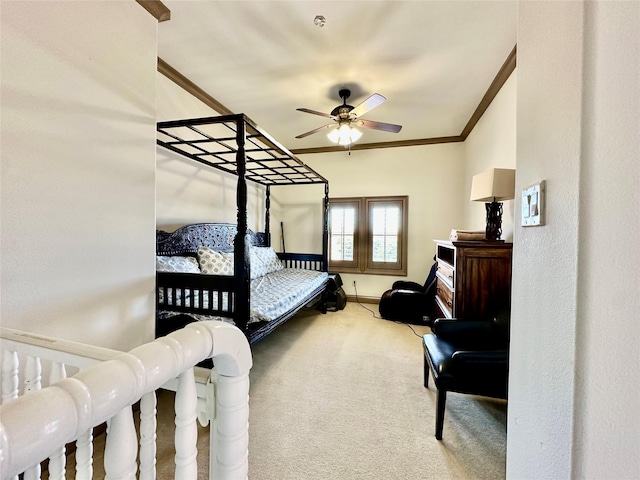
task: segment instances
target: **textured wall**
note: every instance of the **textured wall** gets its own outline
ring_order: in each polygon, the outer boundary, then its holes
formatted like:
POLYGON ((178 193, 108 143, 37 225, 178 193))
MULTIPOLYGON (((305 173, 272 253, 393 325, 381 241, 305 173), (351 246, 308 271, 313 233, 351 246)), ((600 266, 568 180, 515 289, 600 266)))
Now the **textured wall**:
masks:
POLYGON ((521 2, 519 11, 517 91, 517 162, 516 191, 541 180, 547 181, 546 225, 540 227, 516 228, 514 238, 511 337, 510 398, 508 423, 507 476, 511 478, 569 478, 571 471, 575 337, 577 314, 577 270, 582 90, 582 40, 583 6, 581 2, 521 2))
POLYGON ((640 478, 640 321, 640 254, 637 247, 640 236, 640 77, 640 2, 587 2, 585 13, 585 71, 583 117, 583 158, 581 172, 579 268, 574 450, 574 478, 640 478))
POLYGON ((640 472, 638 461, 640 423, 638 418, 640 364, 638 355, 639 323, 638 267, 639 157, 638 33, 640 18, 637 2, 520 2, 519 14, 517 91, 517 190, 540 180, 547 180, 546 226, 515 229, 509 414, 508 421, 507 477, 516 479, 599 478, 638 478, 640 472))
POLYGON ((1 237, 2 247, 1 325, 88 343, 127 350, 153 338, 154 228, 156 20, 135 2, 50 2, 2 2, 1 32, 2 90, 1 237))

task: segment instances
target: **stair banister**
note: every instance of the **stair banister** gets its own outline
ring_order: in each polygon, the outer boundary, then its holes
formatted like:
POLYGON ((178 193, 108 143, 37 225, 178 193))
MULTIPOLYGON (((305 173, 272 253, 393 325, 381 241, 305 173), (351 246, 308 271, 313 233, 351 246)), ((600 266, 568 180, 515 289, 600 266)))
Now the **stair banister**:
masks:
MULTIPOLYGON (((248 374, 252 364, 251 352, 245 336, 239 329, 226 323, 212 321, 193 323, 182 329, 106 361, 91 366, 71 377, 63 379, 53 385, 12 400, 0 407, 0 459, 3 478, 10 477, 28 469, 53 454, 64 445, 81 437, 94 426, 113 418, 146 395, 169 383, 204 359, 213 358, 215 366, 214 372, 222 381, 231 380, 239 385, 242 393, 234 399, 236 411, 230 419, 223 419, 225 425, 232 424, 229 432, 235 432, 230 439, 220 441, 222 452, 231 439, 236 449, 238 444, 237 432, 241 435, 240 445, 248 445, 248 374)), ((231 472, 235 475, 247 476, 246 447, 241 455, 231 451, 234 456, 220 452, 210 458, 212 478, 218 478, 217 473, 231 472), (216 465, 217 455, 220 465, 216 465)), ((215 421, 211 429, 219 430, 215 421)))

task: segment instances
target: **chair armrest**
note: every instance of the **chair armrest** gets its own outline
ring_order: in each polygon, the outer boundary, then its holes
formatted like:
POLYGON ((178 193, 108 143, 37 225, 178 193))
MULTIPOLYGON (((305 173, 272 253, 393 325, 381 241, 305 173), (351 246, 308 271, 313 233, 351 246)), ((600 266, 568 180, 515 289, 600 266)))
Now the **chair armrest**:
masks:
POLYGON ((392 290, 409 290, 418 292, 423 294, 423 286, 415 282, 398 280, 400 281, 394 282, 392 286, 392 290))
POLYGON ((460 362, 464 362, 478 364, 498 364, 500 365, 508 363, 509 355, 508 350, 486 350, 482 351, 474 350, 457 350, 452 356, 453 361, 460 362))
POLYGON ((448 371, 451 376, 451 380, 459 390, 481 395, 485 395, 500 398, 507 398, 508 392, 509 359, 508 350, 499 350, 477 351, 460 350, 455 352, 451 358, 448 371))
POLYGON ((492 322, 481 320, 466 320, 451 318, 441 318, 436 319, 432 327, 433 333, 441 337, 452 335, 469 335, 491 333, 494 327, 492 322))
POLYGON ((395 289, 391 291, 394 297, 401 297, 404 299, 414 299, 412 298, 420 299, 422 302, 425 296, 423 292, 416 291, 404 289, 395 289))
POLYGON ((478 320, 465 320, 440 318, 435 320, 432 326, 433 333, 439 338, 451 343, 459 348, 465 348, 468 346, 470 350, 480 348, 490 348, 497 347, 503 337, 497 334, 494 323, 490 321, 478 320))

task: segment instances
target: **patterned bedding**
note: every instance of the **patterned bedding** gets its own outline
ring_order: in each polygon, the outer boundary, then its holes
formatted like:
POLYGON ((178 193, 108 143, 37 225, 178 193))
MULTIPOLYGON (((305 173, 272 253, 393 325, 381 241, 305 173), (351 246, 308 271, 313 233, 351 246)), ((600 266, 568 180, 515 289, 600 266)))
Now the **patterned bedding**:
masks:
MULTIPOLYGON (((250 318, 249 323, 262 322, 269 322, 279 317, 292 309, 307 298, 311 293, 323 285, 326 281, 328 276, 327 272, 288 268, 282 268, 281 270, 275 271, 251 280, 250 318)), ((199 320, 221 320, 233 323, 232 319, 223 317, 189 314, 199 320)), ((168 318, 176 314, 172 312, 161 312, 158 318, 168 318)), ((223 296, 223 309, 227 309, 226 300, 223 296)), ((199 305, 199 300, 196 295, 193 302, 199 305)), ((208 305, 208 298, 204 298, 204 306, 208 305)), ((214 295, 213 302, 217 301, 218 296, 214 295)))
POLYGON ((251 319, 258 321, 270 321, 289 311, 307 296, 326 282, 328 274, 324 272, 298 269, 284 268, 251 281, 251 319))

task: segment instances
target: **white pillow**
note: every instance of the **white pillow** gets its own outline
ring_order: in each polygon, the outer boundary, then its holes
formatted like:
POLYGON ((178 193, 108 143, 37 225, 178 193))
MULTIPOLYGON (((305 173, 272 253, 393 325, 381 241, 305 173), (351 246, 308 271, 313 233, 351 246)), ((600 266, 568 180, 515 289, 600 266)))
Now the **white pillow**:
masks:
POLYGON ((250 257, 251 279, 257 278, 273 272, 278 271, 284 268, 282 263, 275 252, 272 247, 260 247, 250 246, 250 257))
POLYGON ((225 275, 234 276, 234 260, 233 253, 219 252, 213 250, 207 247, 201 246, 198 249, 198 260, 202 273, 213 275, 225 275))
POLYGON ((172 256, 156 256, 156 271, 165 272, 199 273, 198 261, 194 257, 172 256))

